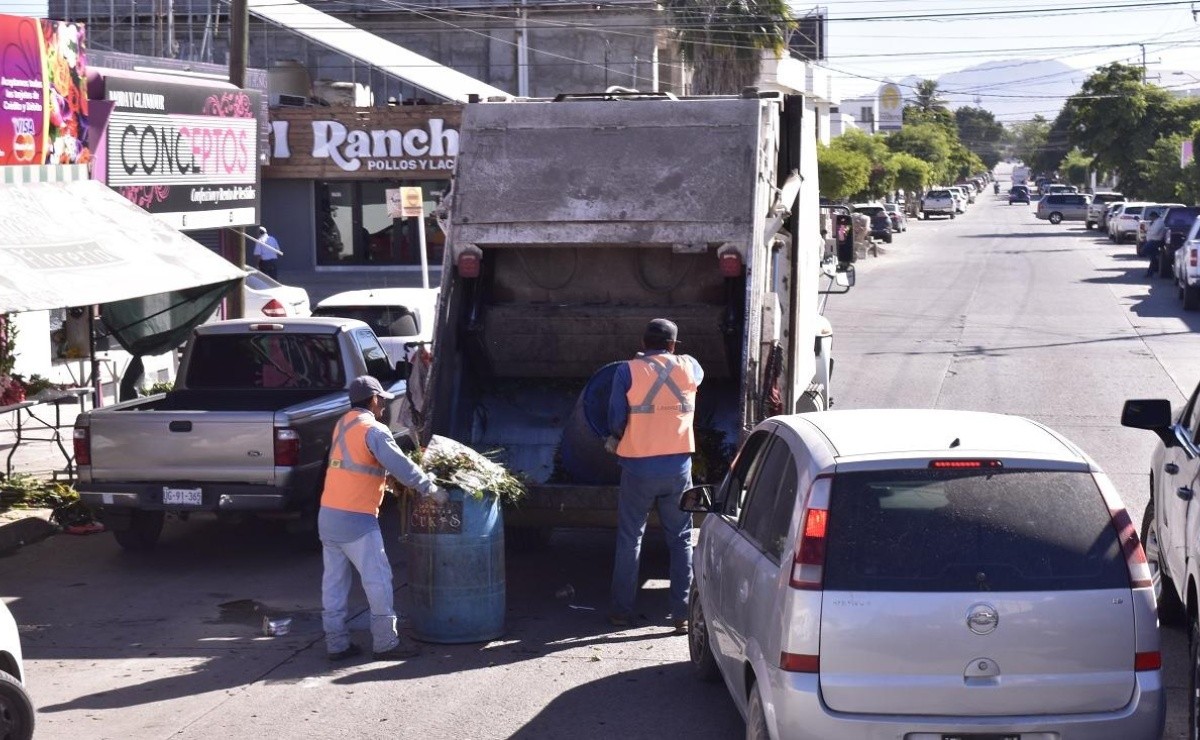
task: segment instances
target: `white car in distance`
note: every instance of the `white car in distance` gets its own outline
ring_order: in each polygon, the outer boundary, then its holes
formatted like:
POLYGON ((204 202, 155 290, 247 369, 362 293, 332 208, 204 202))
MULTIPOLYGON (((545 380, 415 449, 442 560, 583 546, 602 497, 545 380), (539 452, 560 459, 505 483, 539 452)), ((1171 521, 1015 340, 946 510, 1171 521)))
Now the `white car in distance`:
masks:
POLYGON ((320 300, 312 315, 356 319, 368 324, 375 332, 392 362, 411 360, 412 355, 419 346, 432 344, 439 288, 381 288, 349 291, 336 294, 320 300))
POLYGON ((11 613, 4 602, 0 600, 0 737, 15 740, 27 740, 32 737, 35 724, 35 713, 33 705, 24 685, 25 678, 21 645, 17 626, 11 613))
POLYGON ((244 314, 245 318, 256 318, 264 316, 273 318, 296 317, 305 317, 311 315, 309 296, 306 290, 300 287, 284 285, 256 269, 245 268, 246 274, 243 290, 244 314))

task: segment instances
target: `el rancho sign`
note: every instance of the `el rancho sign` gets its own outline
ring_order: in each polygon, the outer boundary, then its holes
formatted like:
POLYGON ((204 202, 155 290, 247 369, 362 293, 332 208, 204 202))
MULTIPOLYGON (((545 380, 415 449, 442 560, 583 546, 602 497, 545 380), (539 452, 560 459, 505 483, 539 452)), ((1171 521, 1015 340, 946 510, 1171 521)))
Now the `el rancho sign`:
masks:
POLYGON ((450 179, 458 151, 461 107, 456 105, 434 105, 379 108, 279 107, 271 110, 271 142, 270 165, 264 168, 264 178, 329 180, 344 179, 395 180, 408 179, 450 179))

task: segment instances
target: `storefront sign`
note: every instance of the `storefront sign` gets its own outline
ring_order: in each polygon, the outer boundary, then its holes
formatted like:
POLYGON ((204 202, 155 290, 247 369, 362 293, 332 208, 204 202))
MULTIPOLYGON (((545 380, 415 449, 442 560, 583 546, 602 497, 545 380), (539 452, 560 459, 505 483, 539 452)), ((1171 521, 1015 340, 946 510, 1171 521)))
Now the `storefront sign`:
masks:
POLYGON ((103 97, 114 105, 106 127, 104 156, 107 184, 125 197, 182 230, 251 225, 258 222, 258 180, 257 121, 254 115, 259 100, 256 92, 213 87, 209 85, 112 73, 105 75, 103 97))
POLYGON ((264 176, 270 178, 341 179, 443 179, 451 176, 458 151, 461 107, 452 105, 371 109, 279 108, 271 110, 272 130, 271 165, 265 169, 264 176))
POLYGON ((79 24, 0 15, 0 41, 4 47, 0 59, 0 165, 76 164, 88 162, 92 156, 85 143, 88 123, 84 28, 79 24))
POLYGON ((879 90, 878 131, 900 131, 903 126, 903 111, 904 101, 899 87, 895 84, 890 82, 883 85, 879 90))

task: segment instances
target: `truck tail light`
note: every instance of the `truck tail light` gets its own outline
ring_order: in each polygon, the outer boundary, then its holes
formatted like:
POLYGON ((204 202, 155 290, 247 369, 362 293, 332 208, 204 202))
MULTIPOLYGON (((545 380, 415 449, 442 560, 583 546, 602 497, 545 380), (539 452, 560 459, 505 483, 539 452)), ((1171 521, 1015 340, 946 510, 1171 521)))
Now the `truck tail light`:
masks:
POLYGON ((474 252, 467 251, 459 255, 457 259, 457 267, 458 273, 461 278, 478 278, 481 272, 481 256, 474 252))
POLYGON ((1198 266, 1198 250, 1194 247, 1189 250, 1189 266, 1194 268, 1198 266))
POLYGON ((730 278, 740 277, 743 272, 743 263, 740 255, 732 250, 719 255, 718 260, 720 273, 723 277, 730 278))
POLYGON ((262 307, 262 313, 267 316, 276 318, 281 317, 286 317, 287 313, 285 306, 281 302, 276 299, 271 299, 262 307))
POLYGON ((295 430, 286 428, 276 428, 274 434, 274 465, 278 467, 291 467, 299 464, 300 439, 298 434, 295 430))
POLYGON ((1118 538, 1124 555, 1131 582, 1132 588, 1149 588, 1153 585, 1150 571, 1145 554, 1140 542, 1134 526, 1125 508, 1110 510, 1112 523, 1118 534, 1118 538))
POLYGON ((76 466, 91 465, 90 452, 90 429, 86 427, 76 427, 73 431, 73 440, 74 462, 76 466))

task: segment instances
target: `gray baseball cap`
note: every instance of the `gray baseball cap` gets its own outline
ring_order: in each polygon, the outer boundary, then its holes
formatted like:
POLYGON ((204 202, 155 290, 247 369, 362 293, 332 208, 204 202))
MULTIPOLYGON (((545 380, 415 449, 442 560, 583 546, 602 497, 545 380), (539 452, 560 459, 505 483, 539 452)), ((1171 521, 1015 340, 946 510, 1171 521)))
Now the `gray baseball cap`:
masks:
POLYGON ((648 340, 669 341, 678 341, 678 328, 676 324, 668 319, 661 318, 657 318, 650 321, 647 325, 644 332, 644 338, 648 340))
POLYGON ((368 400, 373 396, 378 396, 385 400, 391 400, 395 398, 394 394, 387 392, 376 378, 368 375, 356 377, 350 384, 348 392, 351 403, 356 403, 368 400))

